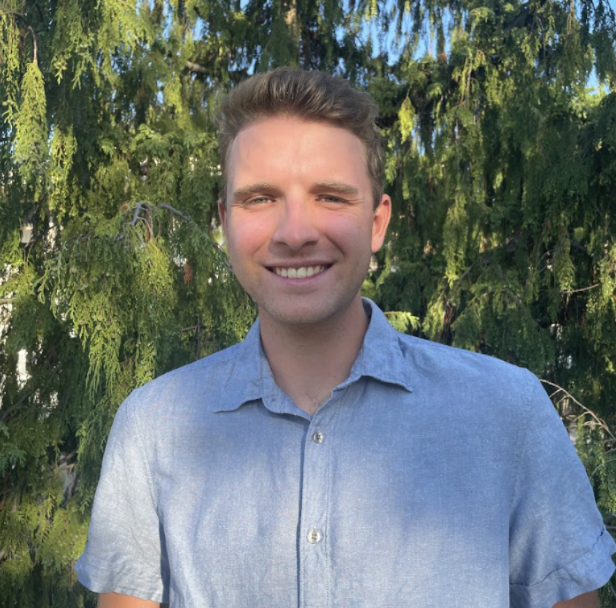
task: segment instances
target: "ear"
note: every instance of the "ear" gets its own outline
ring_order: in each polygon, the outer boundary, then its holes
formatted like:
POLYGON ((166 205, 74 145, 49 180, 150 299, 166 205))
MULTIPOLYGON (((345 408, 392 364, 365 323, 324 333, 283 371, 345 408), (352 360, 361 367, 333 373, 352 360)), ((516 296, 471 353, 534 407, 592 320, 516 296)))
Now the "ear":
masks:
POLYGON ((374 211, 373 217, 372 236, 372 253, 379 251, 383 244, 391 216, 391 198, 387 195, 383 195, 378 206, 374 211))
POLYGON ((227 238, 227 211, 224 203, 222 199, 219 199, 217 203, 218 207, 218 211, 221 224, 226 240, 227 238))

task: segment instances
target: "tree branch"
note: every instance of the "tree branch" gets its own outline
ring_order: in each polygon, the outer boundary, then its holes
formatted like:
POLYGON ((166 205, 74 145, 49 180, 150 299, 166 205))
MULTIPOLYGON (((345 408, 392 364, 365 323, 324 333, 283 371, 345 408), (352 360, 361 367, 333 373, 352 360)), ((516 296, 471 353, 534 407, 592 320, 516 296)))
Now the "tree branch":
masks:
POLYGON ((576 289, 572 290, 562 291, 561 294, 566 295, 588 291, 600 286, 600 282, 595 284, 584 288, 576 289))
POLYGON ((591 410, 585 406, 571 395, 566 389, 550 381, 543 379, 539 379, 543 383, 558 389, 550 395, 550 398, 561 392, 568 398, 570 399, 586 413, 592 417, 598 425, 602 427, 612 440, 616 442, 616 438, 605 421, 600 418, 591 410))
POLYGON ((186 61, 184 66, 192 72, 200 73, 206 75, 210 73, 206 68, 196 63, 190 61, 186 61))
POLYGON ((132 226, 136 226, 136 225, 140 218, 140 213, 143 207, 142 203, 140 201, 136 206, 131 224, 132 226))
POLYGON ((205 328, 204 327, 204 326, 200 324, 195 325, 190 327, 185 327, 180 330, 181 332, 196 331, 200 331, 205 328))
MULTIPOLYGON (((159 209, 165 209, 177 215, 183 219, 188 222, 193 222, 189 215, 182 212, 178 210, 168 203, 164 203, 158 206, 159 209)), ((222 247, 208 236, 208 238, 212 244, 219 252, 225 256, 225 262, 228 267, 231 268, 230 264, 226 255, 222 247)))
POLYGON ((190 216, 176 209, 171 205, 168 203, 164 203, 158 206, 159 209, 166 209, 179 216, 186 221, 191 221, 191 220, 190 216))
POLYGON ((37 39, 34 31, 32 27, 28 25, 28 29, 31 34, 32 34, 33 40, 33 63, 37 66, 38 66, 37 59, 37 39))
POLYGON ((17 401, 12 404, 6 409, 3 408, 0 414, 0 422, 10 418, 23 402, 27 401, 32 395, 30 394, 23 394, 17 401))
MULTIPOLYGON (((153 236, 152 227, 148 221, 140 214, 143 209, 152 217, 150 209, 153 207, 166 210, 178 216, 187 222, 194 223, 189 215, 177 209, 168 203, 163 203, 157 206, 151 204, 146 201, 137 203, 135 209, 132 220, 130 223, 133 227, 140 221, 144 222, 153 236)), ((224 264, 231 270, 231 265, 223 248, 214 240, 208 235, 204 233, 214 248, 224 256, 224 264)), ((124 234, 118 234, 114 240, 120 240, 124 239, 124 234)), ((138 231, 137 234, 144 247, 146 245, 138 231)), ((200 231, 202 230, 197 227, 200 231)))

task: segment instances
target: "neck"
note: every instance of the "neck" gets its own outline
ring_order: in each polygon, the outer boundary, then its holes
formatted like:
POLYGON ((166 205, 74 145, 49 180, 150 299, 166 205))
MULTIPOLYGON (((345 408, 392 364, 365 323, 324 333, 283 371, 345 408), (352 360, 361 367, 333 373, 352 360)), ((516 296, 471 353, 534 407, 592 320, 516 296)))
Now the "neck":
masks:
POLYGON ((263 347, 277 384, 300 408, 312 415, 329 397, 336 386, 348 378, 352 366, 361 348, 368 325, 368 319, 359 296, 343 314, 318 324, 292 325, 280 324, 265 314, 261 313, 261 338, 263 347))

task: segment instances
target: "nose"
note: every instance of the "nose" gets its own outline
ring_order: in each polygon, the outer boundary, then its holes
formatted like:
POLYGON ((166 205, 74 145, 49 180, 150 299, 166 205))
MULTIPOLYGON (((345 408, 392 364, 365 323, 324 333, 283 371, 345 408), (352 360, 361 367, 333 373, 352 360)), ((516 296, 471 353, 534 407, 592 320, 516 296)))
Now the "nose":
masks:
POLYGON ((317 228, 314 220, 313 213, 306 201, 301 198, 297 198, 292 200, 287 200, 280 210, 280 216, 277 223, 276 229, 271 240, 277 244, 286 246, 293 250, 299 250, 318 241, 320 233, 317 228))

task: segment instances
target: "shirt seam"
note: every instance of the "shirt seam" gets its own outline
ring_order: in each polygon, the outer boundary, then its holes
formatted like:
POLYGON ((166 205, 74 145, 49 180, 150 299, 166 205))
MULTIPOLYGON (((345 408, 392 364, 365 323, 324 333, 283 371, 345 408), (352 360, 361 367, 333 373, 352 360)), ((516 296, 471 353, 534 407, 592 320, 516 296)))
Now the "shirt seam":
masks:
POLYGON ((599 535, 591 547, 564 565, 548 573, 543 579, 528 585, 521 583, 517 583, 513 582, 509 584, 512 587, 520 587, 531 590, 532 589, 542 585, 551 577, 558 574, 563 571, 567 571, 573 565, 595 552, 599 544, 603 542, 604 534, 608 533, 604 526, 599 535))
MULTIPOLYGON (((519 425, 516 435, 514 445, 520 446, 515 455, 515 473, 513 487, 509 503, 509 513, 511 514, 515 498, 517 497, 521 476, 521 463, 522 455, 526 450, 528 441, 529 433, 524 433, 525 429, 531 426, 524 423, 519 425)), ((524 387, 523 402, 527 410, 530 409, 531 396, 530 385, 526 382, 524 387)), ((526 410, 521 418, 525 423, 530 417, 526 410)), ((535 377, 531 372, 524 370, 530 376, 535 377)))
MULTIPOLYGON (((114 593, 134 594, 136 590, 140 594, 151 596, 155 601, 164 601, 164 587, 161 580, 153 576, 150 581, 144 581, 143 577, 137 578, 133 577, 133 581, 140 583, 131 587, 114 583, 114 593), (149 583, 154 587, 160 586, 160 593, 149 587, 149 583), (160 599, 154 599, 158 597, 162 598, 160 599)), ((87 557, 88 562, 95 562, 98 570, 113 574, 117 574, 118 571, 116 565, 110 564, 105 560, 91 553, 87 557)), ((91 579, 93 578, 89 569, 84 573, 91 579)))
POLYGON ((145 444, 140 430, 135 420, 135 415, 131 408, 127 408, 126 414, 130 425, 134 427, 135 433, 139 446, 142 460, 145 466, 147 484, 150 495, 150 498, 154 507, 158 517, 160 517, 158 510, 158 502, 154 488, 150 463, 145 454, 145 444))

